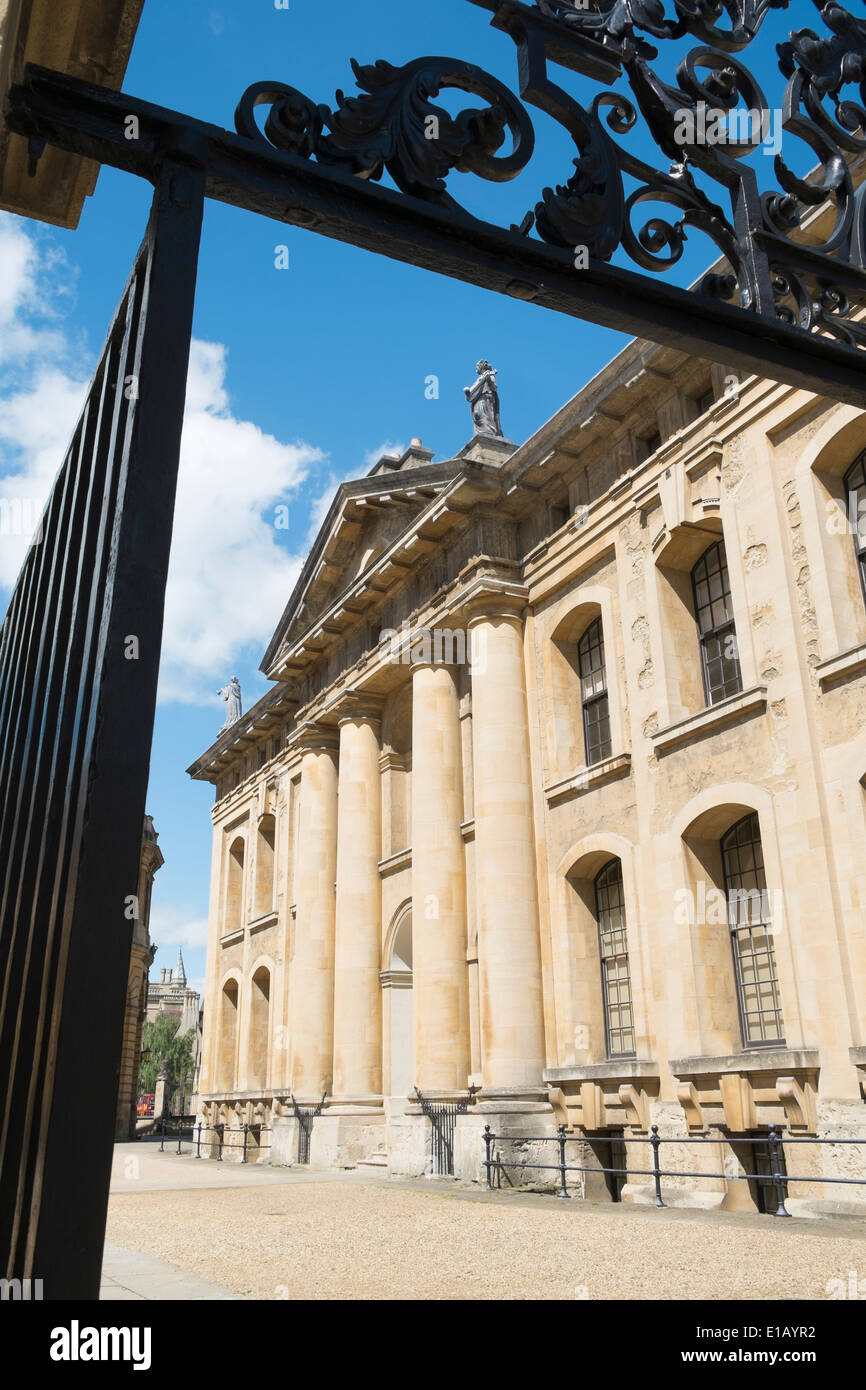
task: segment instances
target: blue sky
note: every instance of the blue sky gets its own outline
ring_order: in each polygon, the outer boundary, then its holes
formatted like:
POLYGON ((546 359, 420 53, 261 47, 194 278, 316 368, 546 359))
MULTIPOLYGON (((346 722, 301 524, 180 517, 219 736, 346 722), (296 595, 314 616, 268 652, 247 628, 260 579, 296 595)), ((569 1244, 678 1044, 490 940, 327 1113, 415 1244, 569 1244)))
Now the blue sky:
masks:
MULTIPOLYGON (((173 965, 182 942, 190 977, 203 978, 213 789, 186 779, 184 769, 214 739, 224 713, 215 691, 237 672, 247 707, 266 690, 257 666, 312 536, 339 479, 364 475, 385 445, 403 446, 416 434, 440 458, 451 457, 472 432, 463 390, 479 357, 488 356, 499 371, 504 431, 521 443, 625 343, 621 336, 218 204, 208 204, 202 244, 176 540, 169 590, 164 665, 148 800, 166 859, 154 891, 152 934, 160 949, 155 965, 173 965), (289 504, 289 530, 274 529, 275 507, 289 504), (289 270, 275 269, 275 246, 289 246, 289 270), (439 399, 424 394, 429 375, 439 377, 439 399)), ((248 84, 266 79, 286 82, 329 104, 337 87, 354 90, 349 60, 403 62, 426 53, 466 57, 516 87, 515 51, 509 38, 489 28, 489 13, 461 0, 424 5, 398 0, 292 0, 285 11, 269 0, 147 0, 124 87, 130 93, 230 128, 235 105, 248 84)), ((0 214, 0 482, 8 493, 40 497, 57 465, 146 220, 151 189, 133 177, 104 168, 76 232, 64 232, 0 214)), ((520 220, 545 185, 566 180, 574 153, 566 134, 540 114, 536 122, 539 150, 529 170, 511 185, 491 185, 467 175, 451 175, 449 190, 475 213, 506 224, 520 220)), ((817 16, 810 0, 795 0, 787 15, 769 17, 754 65, 772 100, 782 90, 771 47, 796 25, 814 25, 817 16)), ((687 284, 712 256, 711 244, 695 234, 676 279, 687 284)), ((0 562, 0 598, 4 603, 21 557, 13 538, 4 538, 0 562)), ((475 97, 441 100, 452 111, 482 103, 475 97)), ((590 85, 564 72, 558 78, 589 95, 590 85)), ((763 175, 772 173, 772 160, 757 156, 763 175)), ((808 157, 791 160, 800 173, 814 161, 808 157)))

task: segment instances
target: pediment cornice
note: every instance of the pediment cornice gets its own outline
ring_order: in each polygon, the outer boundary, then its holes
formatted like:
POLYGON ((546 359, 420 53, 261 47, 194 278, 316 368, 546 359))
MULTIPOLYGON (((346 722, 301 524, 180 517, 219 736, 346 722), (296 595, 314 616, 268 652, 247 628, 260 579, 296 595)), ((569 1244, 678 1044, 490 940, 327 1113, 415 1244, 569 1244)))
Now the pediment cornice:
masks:
POLYGON ((383 475, 341 486, 264 658, 261 669, 272 679, 296 679, 368 611, 372 611, 427 556, 439 547, 453 528, 462 524, 476 506, 493 503, 501 498, 501 482, 495 468, 461 460, 408 470, 402 482, 394 475, 383 475), (352 573, 366 540, 376 533, 368 528, 372 519, 396 510, 406 518, 359 572, 352 573))

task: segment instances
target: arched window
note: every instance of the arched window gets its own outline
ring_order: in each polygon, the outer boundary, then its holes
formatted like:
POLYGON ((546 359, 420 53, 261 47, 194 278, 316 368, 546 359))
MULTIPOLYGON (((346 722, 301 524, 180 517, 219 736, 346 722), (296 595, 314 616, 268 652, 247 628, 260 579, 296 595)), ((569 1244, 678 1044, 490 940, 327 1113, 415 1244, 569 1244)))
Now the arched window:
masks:
POLYGON ((721 842, 728 921, 732 944, 735 976, 743 1042, 747 1048, 784 1043, 784 1027, 773 939, 771 914, 766 882, 758 816, 753 812, 736 822, 723 837, 721 842))
POLYGON ((607 1054, 609 1058, 635 1056, 635 1035, 632 1005, 622 871, 620 860, 612 859, 595 877, 595 890, 607 1054))
POLYGON ((585 744, 586 764, 592 765, 611 756, 610 717, 606 678, 604 645, 601 617, 589 626, 578 644, 578 649, 585 744))
POLYGON ((739 692, 742 686, 724 541, 720 540, 706 550, 692 570, 692 576, 695 612, 699 635, 705 696, 708 705, 713 705, 739 692))
POLYGON ((254 908, 254 918, 259 918, 271 912, 273 908, 274 888, 275 820, 271 814, 262 818, 258 830, 256 853, 254 908))
POLYGON ((220 1031, 218 1041, 218 1063, 217 1067, 218 1089, 224 1093, 233 1091, 235 1083, 235 1075, 237 1043, 239 990, 237 980, 229 979, 223 987, 221 1001, 220 1031))
POLYGON ((254 1090, 262 1090, 266 1087, 268 1064, 270 1004, 270 971, 262 965, 255 973, 250 983, 250 1006, 247 1072, 247 1088, 254 1090))
POLYGON ((866 600, 866 452, 864 452, 846 474, 844 480, 847 502, 847 511, 854 538, 855 549, 864 597, 866 600))
POLYGON ((237 837, 231 844, 228 857, 225 908, 223 932, 227 934, 243 927, 243 900, 245 853, 245 844, 242 837, 237 837))

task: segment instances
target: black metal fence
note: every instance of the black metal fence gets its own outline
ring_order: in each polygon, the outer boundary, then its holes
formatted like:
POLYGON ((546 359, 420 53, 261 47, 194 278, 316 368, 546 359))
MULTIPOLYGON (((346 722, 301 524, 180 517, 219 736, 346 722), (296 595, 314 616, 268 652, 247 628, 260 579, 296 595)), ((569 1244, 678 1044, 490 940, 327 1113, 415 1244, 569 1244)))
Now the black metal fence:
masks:
POLYGON ((454 1143, 457 1115, 466 1113, 473 1094, 471 1089, 466 1099, 455 1102, 430 1102, 415 1086, 415 1091, 424 1114, 431 1120, 432 1134, 432 1170, 434 1175, 454 1175, 454 1143))
POLYGON ((9 603, 0 634, 0 1033, 0 1273, 22 1279, 46 1271, 46 1298, 97 1298, 113 1144, 119 1054, 137 888, 205 177, 191 168, 166 164, 157 184, 152 215, 67 451, 9 603))
POLYGON ((324 1093, 321 1100, 315 1107, 308 1105, 300 1105, 295 1101, 294 1096, 290 1097, 295 1117, 298 1121, 298 1156, 297 1161, 299 1165, 308 1165, 310 1161, 310 1148, 314 1119, 321 1115, 325 1098, 324 1093))
POLYGON ((557 1198, 570 1198, 572 1194, 567 1189, 567 1173, 600 1173, 624 1180, 642 1176, 652 1178, 654 1190, 653 1206, 661 1209, 666 1205, 662 1197, 662 1179, 690 1180, 700 1178, 751 1182, 764 1197, 758 1209, 778 1217, 790 1217, 785 1201, 790 1183, 866 1186, 866 1178, 835 1177, 822 1174, 794 1174, 787 1171, 784 1149, 791 1145, 858 1145, 866 1151, 866 1139, 783 1136, 775 1125, 769 1126, 765 1136, 731 1136, 730 1140, 699 1136, 660 1136, 655 1124, 647 1136, 616 1136, 619 1144, 649 1145, 651 1167, 634 1167, 626 1160, 621 1167, 568 1163, 566 1151, 569 1143, 611 1143, 608 1136, 569 1135, 561 1124, 555 1136, 495 1135, 487 1125, 484 1129, 486 1185, 488 1191, 501 1190, 503 1173, 509 1169, 534 1170, 557 1173, 559 1182, 557 1198), (762 1147, 767 1156, 766 1172, 755 1162, 753 1172, 714 1172, 668 1169, 661 1167, 660 1152, 662 1146, 713 1144, 717 1146, 725 1142, 752 1147, 756 1155, 762 1147), (504 1161, 499 1153, 493 1155, 493 1145, 497 1142, 534 1144, 545 1143, 558 1145, 558 1163, 545 1164, 519 1159, 504 1161))
POLYGON ((249 1157, 271 1148, 270 1140, 264 1143, 261 1136, 272 1131, 270 1126, 245 1124, 235 1131, 222 1124, 208 1126, 201 1123, 195 1124, 193 1117, 173 1117, 165 1121, 160 1121, 151 1137, 154 1141, 159 1137, 159 1152, 165 1152, 167 1142, 171 1145, 176 1142, 175 1154, 179 1155, 190 1154, 196 1158, 202 1158, 202 1146, 216 1148, 215 1161, 223 1161, 224 1150, 241 1150, 240 1163, 247 1164, 249 1157), (170 1121, 180 1119, 185 1121, 190 1118, 193 1122, 178 1124, 170 1121), (209 1141, 205 1136, 210 1133, 216 1138, 209 1141))

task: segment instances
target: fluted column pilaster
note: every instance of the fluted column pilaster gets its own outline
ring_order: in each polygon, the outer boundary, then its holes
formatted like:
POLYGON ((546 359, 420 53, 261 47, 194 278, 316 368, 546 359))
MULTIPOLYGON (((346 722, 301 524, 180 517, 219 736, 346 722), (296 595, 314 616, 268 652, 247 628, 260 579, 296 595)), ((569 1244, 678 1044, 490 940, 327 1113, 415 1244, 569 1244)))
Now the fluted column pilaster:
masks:
POLYGON ((424 663, 413 670, 412 823, 413 989, 416 1086, 427 1095, 466 1092, 470 1064, 465 859, 461 828, 463 805, 458 693, 454 668, 424 663))
POLYGON ((522 603, 506 595, 491 594, 473 600, 466 609, 472 649, 472 706, 475 820, 476 883, 478 919, 483 1098, 539 1095, 545 1059, 541 967, 529 733, 524 667, 522 603))
POLYGON ((349 701, 339 724, 340 736, 336 892, 334 1030, 334 1105, 381 1106, 382 1079, 381 928, 381 883, 378 866, 381 857, 380 718, 381 700, 359 698, 349 701))
POLYGON ((289 1003, 289 1034, 292 1053, 291 1088, 296 1097, 309 1102, 332 1090, 333 1060, 335 889, 337 846, 337 737, 332 731, 312 727, 302 732, 301 790, 294 945, 290 970, 289 1003))

